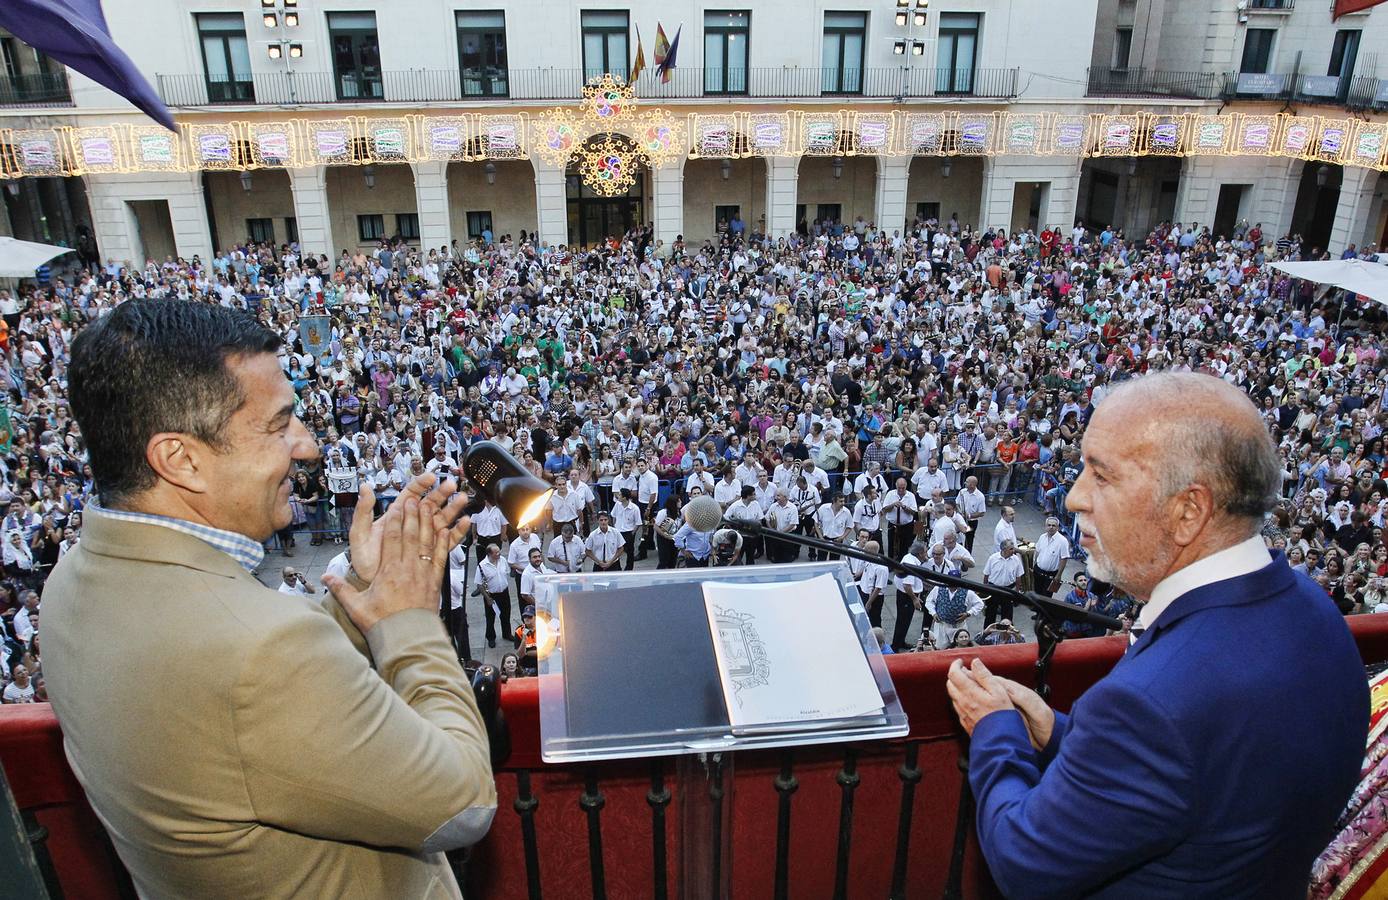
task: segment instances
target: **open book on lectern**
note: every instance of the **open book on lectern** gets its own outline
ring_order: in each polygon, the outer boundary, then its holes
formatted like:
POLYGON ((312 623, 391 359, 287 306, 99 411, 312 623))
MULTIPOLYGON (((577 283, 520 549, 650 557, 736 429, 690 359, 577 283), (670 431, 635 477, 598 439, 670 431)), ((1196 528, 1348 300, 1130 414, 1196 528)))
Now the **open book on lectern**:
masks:
POLYGON ((735 584, 713 581, 563 594, 564 669, 569 737, 647 734, 724 726, 735 732, 806 728, 822 723, 884 713, 884 701, 836 578, 826 575, 782 583, 735 584), (575 651, 583 645, 623 648, 617 658, 575 651))

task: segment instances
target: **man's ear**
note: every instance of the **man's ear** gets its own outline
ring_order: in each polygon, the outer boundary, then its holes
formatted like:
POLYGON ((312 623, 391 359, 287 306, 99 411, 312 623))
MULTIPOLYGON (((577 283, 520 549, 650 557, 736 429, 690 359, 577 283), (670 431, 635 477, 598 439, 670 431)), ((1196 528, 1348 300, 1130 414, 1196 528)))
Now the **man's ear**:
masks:
POLYGON ((151 437, 146 446, 146 460, 159 478, 183 490, 195 493, 205 493, 208 488, 206 465, 211 450, 202 442, 183 433, 163 432, 151 437))

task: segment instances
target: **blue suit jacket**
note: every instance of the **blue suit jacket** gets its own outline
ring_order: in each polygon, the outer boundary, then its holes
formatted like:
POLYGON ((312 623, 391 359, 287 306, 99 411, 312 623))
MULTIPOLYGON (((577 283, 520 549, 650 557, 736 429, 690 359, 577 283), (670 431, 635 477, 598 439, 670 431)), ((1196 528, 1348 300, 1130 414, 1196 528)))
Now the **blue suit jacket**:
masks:
POLYGON ((1178 597, 1128 651, 1111 673, 1085 693, 1068 716, 1057 713, 1052 741, 1040 754, 1032 750, 1021 717, 1013 710, 989 714, 975 727, 970 753, 970 781, 977 801, 980 844, 997 883, 1008 897, 1304 898, 1311 864, 1331 838, 1335 820, 1358 779, 1368 726, 1369 698, 1365 671, 1347 626, 1325 592, 1275 554, 1271 564, 1252 574, 1202 587, 1178 597))

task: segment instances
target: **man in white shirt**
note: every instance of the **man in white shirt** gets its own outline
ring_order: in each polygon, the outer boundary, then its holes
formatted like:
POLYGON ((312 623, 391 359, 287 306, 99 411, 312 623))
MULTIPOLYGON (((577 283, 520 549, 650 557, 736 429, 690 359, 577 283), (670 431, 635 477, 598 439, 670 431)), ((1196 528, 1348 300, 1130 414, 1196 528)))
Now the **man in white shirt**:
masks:
POLYGON ((626 545, 620 534, 611 527, 611 517, 609 513, 603 512, 598 514, 598 527, 590 533, 585 542, 587 553, 587 558, 593 562, 593 572, 615 571, 620 569, 623 555, 626 551, 626 545))
MULTIPOLYGON (((857 579, 857 588, 873 628, 880 628, 882 606, 889 579, 889 573, 887 567, 878 563, 864 562, 857 579)), ((875 540, 868 540, 863 547, 866 552, 874 554, 880 553, 880 543, 875 540)))
POLYGON ((976 564, 974 558, 954 532, 947 532, 940 544, 945 550, 945 560, 950 568, 961 572, 966 572, 976 564))
POLYGON ((1015 508, 1011 506, 1002 506, 1000 513, 1000 518, 994 529, 994 552, 1000 551, 1004 541, 1011 541, 1015 547, 1017 540, 1014 525, 1016 515, 1015 508))
POLYGON ((973 549, 976 533, 986 512, 987 505, 985 495, 978 487, 978 478, 971 475, 966 480, 965 487, 959 493, 957 499, 959 510, 969 527, 964 536, 965 545, 971 553, 973 549))
MULTIPOLYGON (((1010 588, 1014 588, 1025 571, 1021 556, 1017 554, 1014 543, 1009 540, 1004 543, 999 551, 991 555, 985 564, 983 571, 984 584, 1010 588)), ((1009 620, 1013 618, 1014 606, 1011 601, 990 597, 985 599, 986 613, 984 623, 985 628, 994 623, 1001 613, 1001 618, 1009 620)))
POLYGON ((472 531, 475 536, 476 556, 479 562, 486 557, 488 544, 495 543, 500 547, 504 542, 502 535, 506 524, 504 514, 488 497, 484 502, 484 508, 472 516, 472 531))
POLYGON ((807 459, 803 465, 801 473, 810 487, 818 490, 821 494, 829 490, 830 484, 827 472, 816 465, 812 459, 807 459))
MULTIPOLYGON (((896 620, 891 645, 895 652, 905 652, 908 648, 907 637, 916 610, 923 610, 923 602, 920 596, 924 587, 924 581, 917 576, 898 572, 894 576, 894 583, 896 590, 896 620)), ((922 566, 925 553, 925 545, 918 540, 911 544, 909 551, 900 561, 904 564, 914 566, 922 566)), ((922 628, 929 628, 928 620, 922 628)))
POLYGON ((596 495, 590 486, 581 479, 576 468, 570 470, 567 477, 567 483, 571 494, 577 497, 580 504, 580 513, 585 524, 592 522, 595 509, 596 495))
POLYGON ((556 533, 560 532, 564 524, 572 524, 577 532, 580 526, 580 517, 584 508, 583 498, 572 491, 568 481, 564 479, 557 479, 555 490, 551 496, 549 502, 554 529, 556 533))
POLYGON ((1058 531, 1060 521, 1052 515, 1046 519, 1045 526, 1046 530, 1036 541, 1036 550, 1033 562, 1034 577, 1033 582, 1034 589, 1043 594, 1049 596, 1057 590, 1063 578, 1063 574, 1070 555, 1070 547, 1068 539, 1058 531))
POLYGON ((551 540, 545 557, 558 573, 576 573, 582 571, 582 565, 587 557, 587 548, 585 542, 577 537, 573 523, 566 523, 560 530, 560 534, 551 540))
POLYGON ((879 536, 881 532, 882 503, 879 499, 877 487, 870 483, 864 486, 862 497, 854 505, 852 517, 852 524, 855 529, 865 529, 874 537, 879 536))
POLYGON ((971 632, 970 619, 984 608, 984 602, 976 592, 963 588, 953 588, 940 585, 930 585, 927 590, 923 605, 925 610, 933 619, 931 629, 936 649, 942 650, 951 647, 955 634, 960 630, 971 632))
POLYGON ((917 494, 921 497, 931 497, 936 490, 943 492, 948 489, 948 481, 946 475, 939 467, 938 461, 932 457, 927 463, 926 468, 916 470, 912 478, 912 483, 917 494))
POLYGON ((713 498, 719 502, 725 512, 741 495, 743 485, 737 480, 732 466, 728 463, 723 470, 722 477, 715 485, 713 491, 713 498))
MULTIPOLYGON (((786 491, 777 489, 775 501, 768 509, 765 515, 766 524, 776 531, 788 533, 797 531, 800 523, 800 512, 790 501, 786 491)), ((773 563, 791 562, 798 557, 799 547, 788 542, 772 539, 765 541, 768 560, 773 563)))
POLYGON ((863 496, 867 487, 872 486, 876 489, 878 496, 887 492, 887 484, 881 473, 880 464, 874 461, 868 464, 867 471, 857 476, 853 483, 853 492, 859 496, 863 496))
MULTIPOLYGON (((821 505, 815 515, 815 528, 817 536, 825 540, 842 542, 851 524, 852 514, 845 506, 843 495, 835 492, 830 502, 821 505)), ((838 553, 817 552, 812 550, 810 556, 812 561, 821 559, 838 560, 838 553)))
MULTIPOLYGON (((731 521, 757 525, 762 519, 764 511, 756 499, 754 486, 746 485, 741 487, 740 497, 726 509, 725 518, 731 521)), ((761 556, 762 541, 759 536, 749 534, 743 536, 742 559, 744 564, 752 564, 761 556)))
POLYGON ((292 567, 283 567, 282 572, 282 581, 277 590, 282 593, 294 595, 309 595, 317 593, 312 584, 292 567))
POLYGON ((633 491, 624 487, 618 494, 618 499, 611 512, 611 519, 615 528, 621 536, 625 545, 624 557, 626 571, 632 571, 636 560, 636 543, 642 520, 640 507, 632 499, 633 491))
POLYGON ((528 564, 530 550, 542 550, 542 541, 539 535, 535 534, 530 525, 521 525, 518 529, 518 536, 510 543, 507 553, 507 559, 517 590, 518 599, 521 593, 522 575, 528 564))
POLYGON ((953 533, 960 535, 967 533, 969 529, 963 517, 957 511, 953 500, 947 499, 936 504, 934 517, 931 522, 930 533, 931 545, 943 543, 946 534, 953 533))
POLYGON ((496 619, 499 611, 503 635, 510 636, 512 632, 511 619, 511 600, 509 586, 510 565, 501 557, 499 540, 485 542, 483 555, 477 564, 475 594, 481 594, 483 601, 487 643, 489 648, 496 648, 496 619))
POLYGON ((536 547, 530 550, 527 563, 521 575, 520 584, 520 594, 523 605, 534 607, 536 598, 535 577, 545 574, 555 574, 553 570, 544 565, 540 549, 536 547))
MULTIPOLYGON (((637 460, 637 470, 638 486, 635 495, 636 501, 643 511, 643 522, 653 523, 660 491, 659 478, 646 459, 642 458, 637 460)), ((644 529, 638 561, 647 558, 649 551, 654 548, 654 530, 648 527, 644 529)))
POLYGON ((777 487, 763 470, 758 476, 757 482, 753 485, 755 498, 763 513, 771 507, 776 500, 777 487))
POLYGON ((895 489, 883 497, 882 513, 888 526, 888 555, 897 558, 904 555, 914 537, 915 522, 919 513, 919 505, 916 496, 908 488, 908 481, 903 477, 897 477, 895 489))

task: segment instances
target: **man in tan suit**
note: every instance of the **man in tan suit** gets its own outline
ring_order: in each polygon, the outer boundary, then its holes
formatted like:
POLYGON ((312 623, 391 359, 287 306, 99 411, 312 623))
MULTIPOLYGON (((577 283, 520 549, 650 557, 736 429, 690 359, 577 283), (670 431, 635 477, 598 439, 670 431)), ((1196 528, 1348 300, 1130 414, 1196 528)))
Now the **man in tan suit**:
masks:
POLYGON ((457 898, 459 889, 441 851, 475 843, 489 828, 496 801, 484 724, 437 613, 445 557, 468 523, 457 520, 466 496, 429 475, 415 480, 381 519, 372 522, 370 489, 364 488, 351 536, 353 569, 347 580, 324 578, 335 598, 292 597, 261 585, 253 575, 265 539, 289 522, 288 479, 295 460, 313 459, 318 448, 294 412, 294 392, 277 364, 278 337, 244 314, 190 301, 127 301, 76 337, 70 374, 72 406, 87 444, 102 505, 86 509, 83 541, 63 558, 48 582, 44 612, 45 669, 72 766, 144 898, 457 898))

